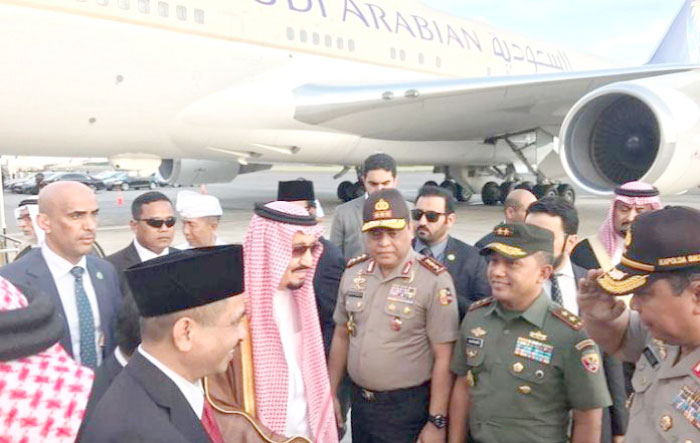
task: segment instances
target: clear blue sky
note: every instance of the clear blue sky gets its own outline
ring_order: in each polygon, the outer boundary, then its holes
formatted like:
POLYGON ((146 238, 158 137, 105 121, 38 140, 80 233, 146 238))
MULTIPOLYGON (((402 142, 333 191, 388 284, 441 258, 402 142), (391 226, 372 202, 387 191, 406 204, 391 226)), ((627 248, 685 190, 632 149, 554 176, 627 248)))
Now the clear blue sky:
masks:
POLYGON ((623 65, 637 65, 646 62, 680 9, 685 0, 472 0, 422 0, 425 4, 458 16, 480 19, 496 27, 528 35, 545 41, 556 42, 559 46, 592 54, 611 60, 623 65))

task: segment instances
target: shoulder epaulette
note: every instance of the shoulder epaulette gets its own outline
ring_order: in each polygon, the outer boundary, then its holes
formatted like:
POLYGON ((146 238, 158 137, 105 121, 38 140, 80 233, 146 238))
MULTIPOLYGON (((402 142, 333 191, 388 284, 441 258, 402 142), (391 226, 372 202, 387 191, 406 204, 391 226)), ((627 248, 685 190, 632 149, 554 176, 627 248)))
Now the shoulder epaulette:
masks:
POLYGON ((418 260, 422 265, 436 275, 438 275, 448 269, 438 261, 431 257, 425 256, 418 260))
POLYGON ((348 260, 346 264, 346 268, 349 268, 355 265, 363 262, 368 260, 370 255, 366 254, 362 254, 362 255, 354 257, 348 260))
POLYGON ((550 308, 551 313, 571 328, 575 330, 578 330, 582 329, 583 325, 581 318, 569 311, 562 307, 559 306, 550 308))
POLYGON ((482 299, 475 302, 469 305, 468 311, 472 311, 491 304, 495 299, 494 297, 488 297, 483 299, 482 299))

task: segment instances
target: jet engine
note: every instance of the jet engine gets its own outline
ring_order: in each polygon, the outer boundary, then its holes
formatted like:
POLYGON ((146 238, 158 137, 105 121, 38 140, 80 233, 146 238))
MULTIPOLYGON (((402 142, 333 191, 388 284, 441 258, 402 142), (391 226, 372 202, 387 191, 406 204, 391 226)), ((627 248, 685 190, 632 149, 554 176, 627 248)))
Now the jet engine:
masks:
POLYGON ((700 94, 700 73, 693 71, 611 84, 597 89, 583 97, 571 108, 562 125, 560 136, 560 154, 564 168, 573 181, 588 191, 598 194, 610 194, 617 185, 634 180, 641 180, 654 185, 663 193, 669 194, 683 191, 700 184, 700 94))
POLYGON ((230 182, 239 174, 241 165, 237 162, 231 162, 204 160, 186 159, 163 159, 158 169, 158 172, 162 178, 170 184, 176 184, 184 186, 207 183, 219 183, 230 182))

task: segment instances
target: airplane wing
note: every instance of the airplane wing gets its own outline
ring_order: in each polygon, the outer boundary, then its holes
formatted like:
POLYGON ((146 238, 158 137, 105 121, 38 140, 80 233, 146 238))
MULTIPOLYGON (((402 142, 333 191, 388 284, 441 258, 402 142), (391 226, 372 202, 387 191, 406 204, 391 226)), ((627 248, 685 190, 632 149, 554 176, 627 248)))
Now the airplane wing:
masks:
POLYGON ((294 92, 297 103, 295 118, 302 122, 369 138, 403 141, 443 141, 476 140, 543 127, 560 127, 569 109, 583 96, 594 89, 615 82, 669 74, 697 69, 698 65, 647 65, 643 67, 620 69, 493 78, 453 79, 396 84, 336 85, 310 84, 298 87, 294 92))

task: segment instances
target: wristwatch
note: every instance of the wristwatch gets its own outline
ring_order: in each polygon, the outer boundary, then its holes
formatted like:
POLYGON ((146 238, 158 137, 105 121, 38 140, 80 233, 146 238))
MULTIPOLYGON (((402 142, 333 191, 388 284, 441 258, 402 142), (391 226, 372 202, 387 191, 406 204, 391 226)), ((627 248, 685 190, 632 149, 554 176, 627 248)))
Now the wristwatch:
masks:
POLYGON ((443 429, 447 426, 448 422, 448 418, 447 416, 438 414, 439 415, 429 415, 428 420, 430 422, 434 425, 439 429, 443 429))

